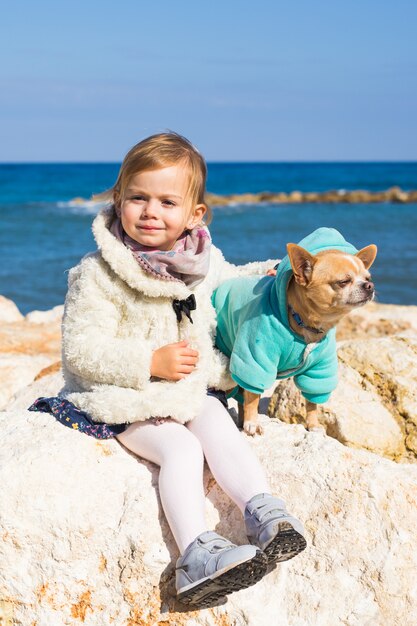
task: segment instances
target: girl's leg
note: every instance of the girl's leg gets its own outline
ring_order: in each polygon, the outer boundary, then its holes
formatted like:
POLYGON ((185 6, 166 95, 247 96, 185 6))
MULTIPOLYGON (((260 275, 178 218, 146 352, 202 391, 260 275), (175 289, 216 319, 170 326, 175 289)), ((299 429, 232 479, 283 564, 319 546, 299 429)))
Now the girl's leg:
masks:
POLYGON ((207 530, 205 518, 205 496, 203 486, 203 451, 197 438, 184 426, 171 420, 166 420, 157 425, 151 421, 137 422, 129 426, 127 430, 116 437, 127 448, 137 455, 160 466, 159 483, 160 498, 166 517, 179 549, 182 554, 188 545, 199 535, 207 530))
POLYGON ((225 408, 216 398, 208 397, 204 409, 200 415, 187 425, 201 443, 208 464, 216 480, 222 488, 239 507, 244 515, 247 535, 251 543, 262 549, 269 563, 284 561, 295 556, 306 548, 303 526, 299 520, 288 513, 285 507, 285 502, 271 495, 270 488, 263 469, 248 443, 234 424, 225 408))
POLYGON ((200 415, 186 424, 188 428, 200 442, 207 462, 214 477, 221 487, 244 513, 247 502, 254 496, 261 493, 270 493, 270 487, 264 471, 258 459, 243 435, 239 431, 225 408, 218 399, 211 396, 207 396, 203 410, 200 415))

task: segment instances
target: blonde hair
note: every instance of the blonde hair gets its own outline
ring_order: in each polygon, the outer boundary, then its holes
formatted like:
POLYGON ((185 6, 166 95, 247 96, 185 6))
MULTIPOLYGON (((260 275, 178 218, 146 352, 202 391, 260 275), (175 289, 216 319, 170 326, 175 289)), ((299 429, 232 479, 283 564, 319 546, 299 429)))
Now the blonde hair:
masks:
POLYGON ((190 210, 198 204, 203 204, 207 209, 204 219, 206 225, 210 223, 212 216, 211 210, 205 201, 205 191, 207 175, 207 167, 204 159, 197 149, 184 137, 174 132, 170 131, 163 133, 155 134, 143 140, 132 147, 126 155, 122 163, 115 185, 102 193, 94 195, 95 200, 112 203, 115 214, 120 208, 125 198, 126 191, 133 176, 140 172, 159 169, 170 166, 183 164, 189 170, 189 185, 186 200, 190 210))

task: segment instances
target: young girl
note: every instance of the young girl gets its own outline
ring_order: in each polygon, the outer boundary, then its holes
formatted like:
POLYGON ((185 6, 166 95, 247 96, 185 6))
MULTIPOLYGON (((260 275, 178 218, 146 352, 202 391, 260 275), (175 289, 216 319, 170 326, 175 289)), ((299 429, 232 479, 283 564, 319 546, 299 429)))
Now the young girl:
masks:
POLYGON ((270 490, 263 468, 228 414, 224 391, 234 386, 227 372, 228 359, 213 347, 216 328, 215 313, 210 301, 212 291, 225 279, 242 274, 264 273, 273 262, 253 264, 238 268, 226 262, 220 251, 211 244, 210 235, 202 220, 210 213, 204 201, 206 166, 201 154, 184 138, 172 132, 149 137, 132 148, 123 161, 117 181, 107 196, 112 204, 97 215, 92 227, 99 251, 86 256, 70 273, 63 324, 63 368, 66 384, 59 398, 40 398, 32 408, 51 411, 61 422, 98 437, 115 437, 131 452, 160 466, 159 485, 161 503, 180 552, 175 572, 178 600, 202 608, 231 592, 252 585, 265 574, 268 563, 290 559, 306 547, 301 523, 286 512, 284 502, 270 495, 270 490), (206 527, 203 482, 204 457, 218 483, 243 512, 249 545, 237 546, 206 527))

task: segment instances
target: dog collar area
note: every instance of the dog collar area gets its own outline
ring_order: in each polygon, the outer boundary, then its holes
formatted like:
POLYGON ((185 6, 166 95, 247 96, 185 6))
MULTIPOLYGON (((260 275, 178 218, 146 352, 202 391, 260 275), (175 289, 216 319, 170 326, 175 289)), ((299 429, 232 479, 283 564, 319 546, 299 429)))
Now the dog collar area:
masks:
POLYGON ((323 334, 324 330, 320 328, 316 328, 308 326, 304 323, 299 314, 295 311, 291 305, 288 305, 288 308, 293 318, 299 327, 301 327, 307 330, 316 334, 323 334))

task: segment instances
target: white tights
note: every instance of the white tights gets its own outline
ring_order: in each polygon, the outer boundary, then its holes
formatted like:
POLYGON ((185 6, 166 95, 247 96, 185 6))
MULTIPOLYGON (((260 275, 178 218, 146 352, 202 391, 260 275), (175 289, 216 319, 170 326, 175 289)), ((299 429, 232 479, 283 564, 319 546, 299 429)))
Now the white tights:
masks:
POLYGON ((204 456, 214 477, 220 486, 243 512, 247 502, 256 494, 271 491, 262 466, 246 440, 244 435, 240 433, 226 410, 219 400, 211 396, 207 396, 201 415, 184 425, 172 420, 165 420, 158 424, 151 420, 132 424, 124 432, 116 437, 123 445, 137 455, 160 466, 159 485, 160 497, 165 514, 181 554, 198 535, 207 530, 205 518, 205 497, 203 485, 203 468, 204 456))

